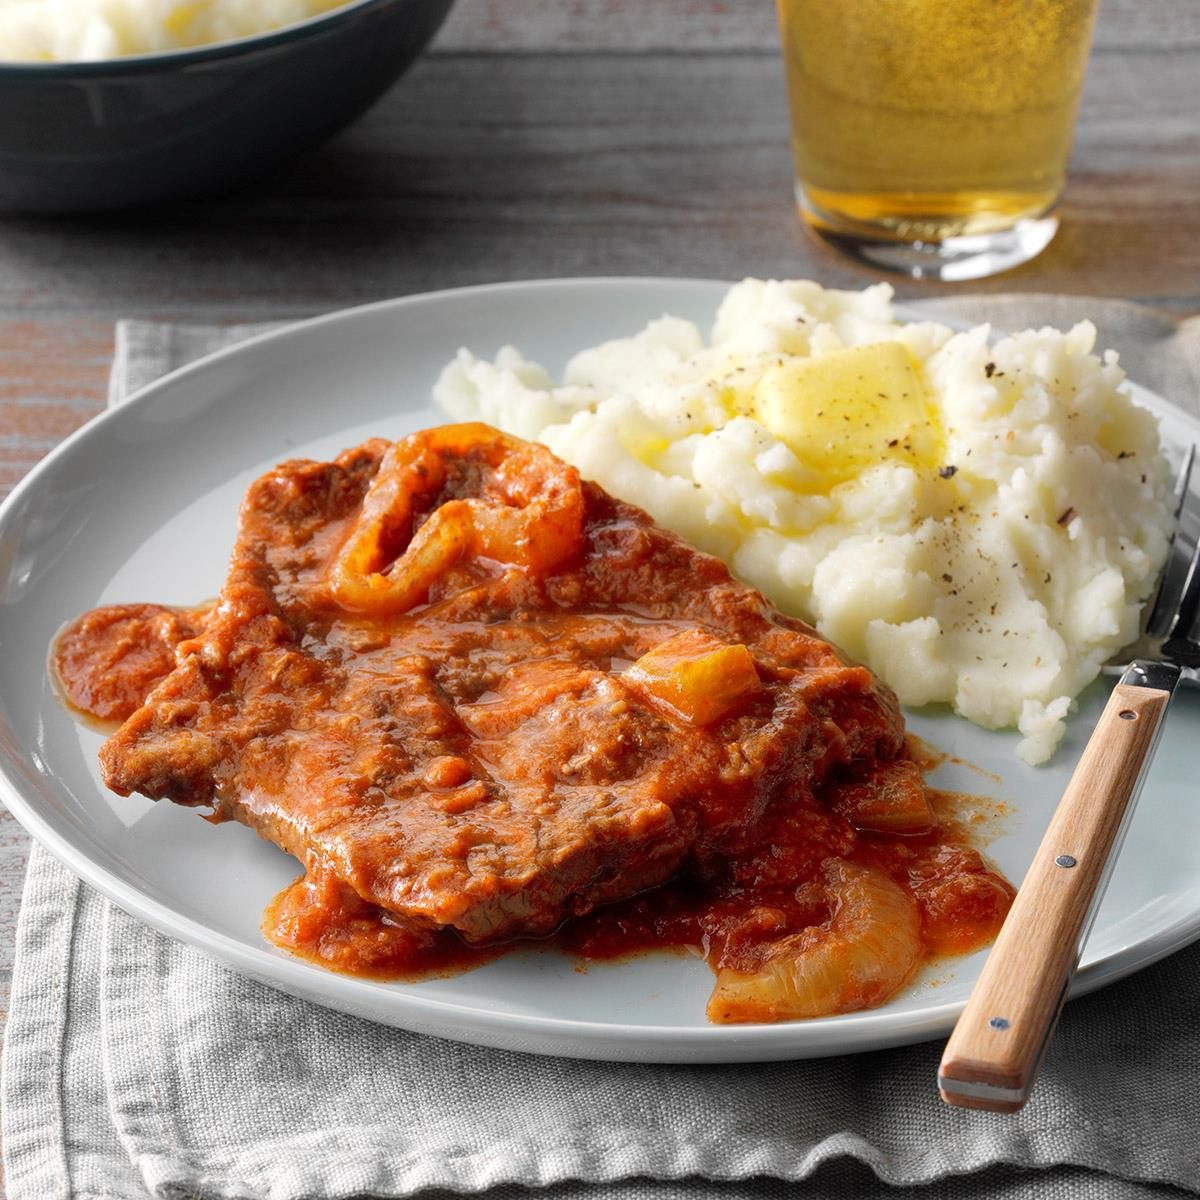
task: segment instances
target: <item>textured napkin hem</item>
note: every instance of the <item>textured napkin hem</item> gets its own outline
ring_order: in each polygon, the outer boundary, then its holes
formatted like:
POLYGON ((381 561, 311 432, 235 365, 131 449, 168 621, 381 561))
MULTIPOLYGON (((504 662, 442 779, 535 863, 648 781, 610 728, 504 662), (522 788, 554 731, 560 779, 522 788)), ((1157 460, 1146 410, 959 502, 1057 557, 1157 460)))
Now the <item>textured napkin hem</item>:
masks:
POLYGON ((35 874, 37 858, 48 853, 33 845, 16 931, 20 969, 14 971, 9 1010, 17 1016, 6 1025, 3 1052, 2 1124, 5 1179, 10 1193, 41 1197, 68 1195, 69 1188, 61 1097, 64 1086, 62 1056, 54 1051, 63 1045, 67 1021, 72 960, 76 949, 77 912, 83 884, 63 868, 62 890, 50 891, 29 886, 29 877, 35 874))
POLYGON ((439 1189, 473 1195, 508 1185, 542 1188, 564 1183, 613 1184, 639 1177, 678 1184, 699 1178, 719 1185, 766 1177, 794 1184, 809 1180, 825 1165, 849 1158, 869 1168, 881 1183, 890 1187, 925 1187, 937 1181, 970 1176, 1002 1166, 1038 1173, 1061 1167, 1081 1167, 1114 1181, 1195 1190, 1194 1164, 1181 1163, 1162 1173, 1123 1171, 1117 1166, 1097 1167, 1098 1158, 1112 1159, 1112 1147, 1101 1142, 1064 1157, 1054 1135, 1080 1132, 1077 1124, 1064 1124, 1028 1137, 1024 1155, 990 1156, 970 1164, 968 1155, 937 1154, 920 1170, 904 1170, 862 1138, 847 1133, 827 1138, 796 1161, 766 1151, 752 1142, 700 1143, 683 1139, 672 1146, 655 1139, 624 1138, 587 1145, 563 1142, 551 1147, 522 1140, 497 1141, 484 1148, 367 1165, 355 1149, 331 1150, 326 1138, 314 1134, 306 1147, 321 1163, 294 1169, 285 1158, 302 1148, 292 1143, 279 1150, 258 1145, 240 1167, 221 1170, 208 1162, 202 1171, 181 1174, 179 1147, 139 1157, 138 1167, 153 1194, 173 1194, 176 1189, 192 1189, 206 1200, 294 1197, 329 1200, 350 1195, 406 1200, 423 1192, 439 1189))
POLYGON ((142 320, 121 319, 115 327, 113 366, 110 373, 107 401, 108 407, 114 407, 144 387, 198 359, 267 332, 286 327, 294 322, 274 322, 222 325, 200 324, 180 324, 142 320))

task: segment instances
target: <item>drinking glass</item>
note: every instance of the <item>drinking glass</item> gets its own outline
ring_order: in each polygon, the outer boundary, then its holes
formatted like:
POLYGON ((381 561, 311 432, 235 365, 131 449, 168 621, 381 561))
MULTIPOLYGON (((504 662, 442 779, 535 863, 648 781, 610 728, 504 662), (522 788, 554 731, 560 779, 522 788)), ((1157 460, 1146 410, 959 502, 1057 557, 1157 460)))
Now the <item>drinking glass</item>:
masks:
POLYGON ((964 280, 995 274, 1036 256, 1054 236, 1079 97, 1089 51, 1097 0, 776 0, 788 86, 797 200, 804 218, 818 235, 858 260, 920 278, 964 280))

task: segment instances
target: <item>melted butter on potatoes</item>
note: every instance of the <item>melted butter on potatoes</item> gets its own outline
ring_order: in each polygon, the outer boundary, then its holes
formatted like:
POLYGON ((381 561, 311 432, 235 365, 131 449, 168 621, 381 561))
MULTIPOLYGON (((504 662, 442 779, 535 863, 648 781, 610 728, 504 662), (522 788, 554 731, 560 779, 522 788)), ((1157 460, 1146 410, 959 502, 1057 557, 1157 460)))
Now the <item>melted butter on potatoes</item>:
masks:
POLYGON ((456 419, 481 419, 522 436, 538 438, 609 490, 643 507, 701 548, 725 558, 740 576, 869 665, 911 706, 942 701, 986 728, 1019 727, 1026 761, 1044 762, 1059 741, 1071 701, 1138 631, 1139 615, 1165 557, 1169 530, 1169 470, 1161 454, 1155 417, 1129 400, 1115 353, 1094 354, 1095 328, 1024 330, 993 342, 985 325, 961 334, 932 321, 901 325, 893 319, 887 285, 846 294, 813 283, 746 280, 727 293, 708 344, 690 322, 665 316, 633 336, 583 351, 569 364, 561 386, 510 347, 489 363, 464 351, 444 371, 434 394, 456 419))
POLYGON ((790 357, 767 369, 754 390, 753 415, 812 472, 815 487, 825 491, 856 477, 880 463, 905 464, 918 469, 936 465, 942 445, 941 426, 936 408, 930 403, 913 355, 899 342, 886 341, 834 351, 817 357, 790 357))

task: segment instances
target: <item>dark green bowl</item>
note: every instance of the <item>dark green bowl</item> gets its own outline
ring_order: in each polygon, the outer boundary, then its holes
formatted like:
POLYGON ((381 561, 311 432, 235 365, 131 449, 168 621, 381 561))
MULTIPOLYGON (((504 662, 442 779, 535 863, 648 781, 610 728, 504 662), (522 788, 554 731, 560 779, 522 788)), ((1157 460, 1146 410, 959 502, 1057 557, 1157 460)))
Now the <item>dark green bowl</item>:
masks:
POLYGON ((345 7, 276 32, 190 50, 84 63, 0 64, 0 209, 12 212, 78 212, 114 209, 224 189, 239 179, 258 173, 328 138, 367 108, 409 65, 434 36, 453 0, 356 0, 345 7))

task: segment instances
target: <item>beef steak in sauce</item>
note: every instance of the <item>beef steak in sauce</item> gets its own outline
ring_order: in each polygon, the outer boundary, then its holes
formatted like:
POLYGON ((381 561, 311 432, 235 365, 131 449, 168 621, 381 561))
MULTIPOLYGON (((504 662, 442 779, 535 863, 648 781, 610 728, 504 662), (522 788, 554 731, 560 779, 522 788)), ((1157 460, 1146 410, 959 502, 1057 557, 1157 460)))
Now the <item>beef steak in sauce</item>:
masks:
POLYGON ((330 462, 287 461, 255 481, 245 497, 228 579, 198 635, 179 643, 173 668, 104 746, 100 760, 112 790, 200 806, 245 823, 304 862, 311 876, 334 880, 413 929, 452 927, 473 944, 549 932, 565 919, 663 882, 688 864, 698 871, 751 843, 772 803, 808 794, 833 768, 857 760, 897 756, 904 730, 894 696, 865 669, 848 663, 806 625, 778 614, 759 594, 631 505, 617 501, 549 453, 481 426, 456 426, 414 435, 394 445, 372 440, 330 462))

